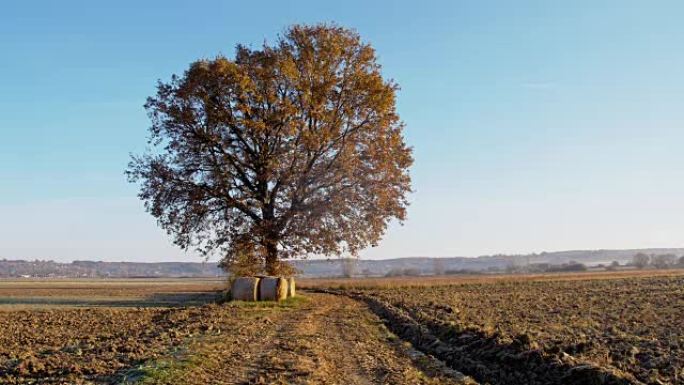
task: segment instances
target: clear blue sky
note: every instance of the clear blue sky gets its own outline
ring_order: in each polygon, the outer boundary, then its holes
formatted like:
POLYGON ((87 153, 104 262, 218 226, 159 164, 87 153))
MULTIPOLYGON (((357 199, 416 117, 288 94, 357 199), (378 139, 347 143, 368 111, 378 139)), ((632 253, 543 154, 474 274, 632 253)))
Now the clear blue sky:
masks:
POLYGON ((381 245, 362 254, 365 258, 465 255, 587 248, 684 247, 684 2, 680 1, 365 1, 260 1, 256 2, 156 1, 77 2, 71 1, 26 1, 5 3, 0 12, 0 257, 27 258, 127 260, 195 260, 200 257, 177 250, 136 199, 137 186, 127 184, 123 173, 130 153, 144 149, 148 120, 142 106, 158 80, 182 72, 191 61, 221 53, 231 56, 236 43, 257 45, 272 40, 288 24, 332 21, 353 28, 376 47, 385 74, 402 85, 397 107, 407 126, 407 139, 415 151, 413 203, 404 227, 393 225, 381 245))

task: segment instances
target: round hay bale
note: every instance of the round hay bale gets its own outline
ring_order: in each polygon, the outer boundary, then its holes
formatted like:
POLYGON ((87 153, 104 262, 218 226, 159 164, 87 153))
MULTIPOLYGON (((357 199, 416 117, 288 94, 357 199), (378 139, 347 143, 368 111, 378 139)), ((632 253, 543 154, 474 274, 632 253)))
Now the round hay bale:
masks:
POLYGON ((287 280, 281 277, 265 277, 260 280, 259 285, 259 299, 263 301, 279 301, 283 300, 287 298, 288 288, 287 280))
POLYGON ((237 277, 233 282, 231 289, 231 295, 233 300, 252 301, 256 301, 259 299, 258 292, 260 279, 255 277, 237 277))
POLYGON ((288 288, 287 297, 290 298, 295 297, 296 293, 295 292, 295 281, 294 277, 290 277, 287 281, 288 281, 288 288))

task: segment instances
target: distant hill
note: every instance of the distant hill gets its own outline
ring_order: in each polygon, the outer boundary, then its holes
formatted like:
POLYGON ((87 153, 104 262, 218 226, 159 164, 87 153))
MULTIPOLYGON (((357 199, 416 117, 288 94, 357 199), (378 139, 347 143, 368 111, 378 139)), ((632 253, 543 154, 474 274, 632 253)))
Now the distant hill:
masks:
MULTIPOLYGON (((523 255, 498 255, 474 257, 417 257, 374 260, 346 260, 333 258, 328 260, 315 259, 293 261, 294 266, 301 271, 302 277, 330 277, 341 276, 345 273, 351 273, 356 276, 381 276, 395 272, 410 273, 416 275, 431 275, 437 273, 520 271, 530 267, 546 265, 555 266, 565 265, 575 262, 588 266, 607 265, 615 261, 623 265, 630 262, 635 254, 642 253, 655 255, 666 254, 684 255, 684 248, 653 248, 647 249, 604 250, 578 250, 538 253, 523 255)), ((0 278, 21 277, 63 277, 67 278, 82 277, 213 277, 226 275, 215 263, 187 262, 170 262, 156 263, 77 261, 66 263, 37 260, 32 261, 0 259, 0 278)))

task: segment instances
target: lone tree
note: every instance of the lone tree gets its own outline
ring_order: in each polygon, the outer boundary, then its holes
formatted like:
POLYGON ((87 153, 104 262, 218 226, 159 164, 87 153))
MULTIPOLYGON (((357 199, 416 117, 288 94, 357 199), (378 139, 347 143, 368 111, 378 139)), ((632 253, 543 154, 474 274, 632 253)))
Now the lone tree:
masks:
POLYGON ((286 30, 273 45, 264 44, 259 50, 237 45, 235 59, 222 57, 194 62, 184 74, 159 83, 156 96, 149 97, 145 106, 151 119, 150 151, 133 157, 127 172, 130 181, 141 184, 139 195, 148 210, 181 248, 195 248, 204 254, 221 253, 224 267, 238 261, 243 271, 246 264, 270 274, 278 274, 284 266, 280 260, 311 254, 340 255, 344 253, 356 255, 360 249, 377 244, 391 219, 405 220, 410 181, 408 170, 413 161, 411 152, 402 135, 403 125, 395 109, 396 83, 383 78, 372 47, 362 41, 356 32, 333 25, 295 25, 286 30))
POLYGON ((642 269, 649 265, 651 261, 651 257, 649 255, 640 252, 634 255, 632 260, 632 264, 636 267, 640 269, 642 269))

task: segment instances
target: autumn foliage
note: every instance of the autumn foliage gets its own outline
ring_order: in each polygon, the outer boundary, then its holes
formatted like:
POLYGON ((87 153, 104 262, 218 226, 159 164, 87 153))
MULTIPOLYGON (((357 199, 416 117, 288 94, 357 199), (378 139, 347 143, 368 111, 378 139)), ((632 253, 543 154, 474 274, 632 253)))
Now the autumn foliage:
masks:
POLYGON ((127 172, 131 181, 141 183, 140 196, 149 211, 182 248, 196 248, 206 254, 220 252, 228 269, 234 263, 254 265, 253 271, 276 273, 282 268, 281 260, 311 254, 339 255, 343 253, 356 254, 360 249, 377 244, 391 219, 404 220, 410 183, 408 170, 413 160, 402 134, 403 125, 395 109, 396 83, 383 78, 372 47, 362 41, 356 32, 333 25, 297 26, 290 27, 274 44, 255 49, 238 45, 234 59, 223 57, 192 63, 184 75, 159 84, 157 94, 147 100, 146 107, 151 118, 151 149, 148 153, 134 157, 127 172))

